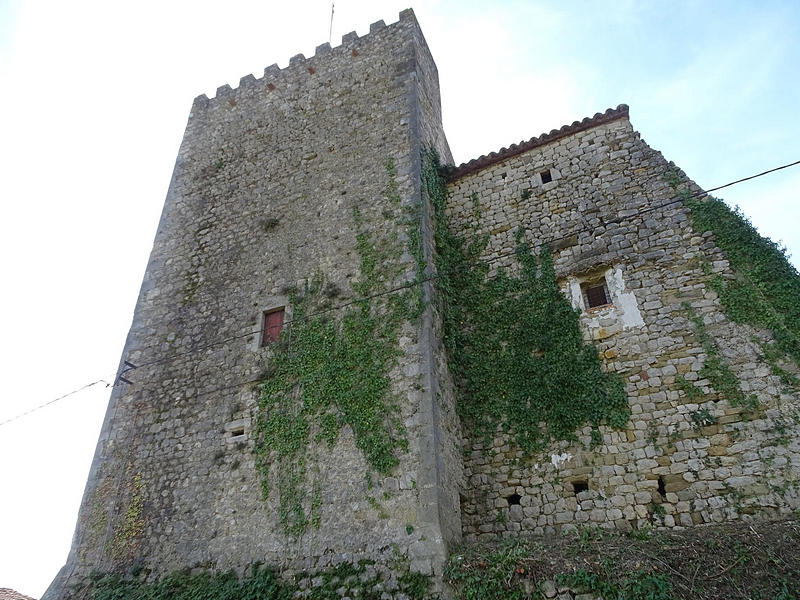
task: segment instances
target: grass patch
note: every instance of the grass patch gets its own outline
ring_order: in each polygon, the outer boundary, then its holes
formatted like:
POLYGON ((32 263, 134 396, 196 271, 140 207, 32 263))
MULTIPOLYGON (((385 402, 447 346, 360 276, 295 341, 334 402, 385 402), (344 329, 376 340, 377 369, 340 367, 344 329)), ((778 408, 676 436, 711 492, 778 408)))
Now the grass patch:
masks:
POLYGON ((739 523, 679 530, 649 530, 647 535, 606 532, 602 535, 586 534, 570 537, 520 539, 500 544, 467 546, 452 555, 446 569, 446 577, 457 592, 456 597, 471 600, 519 600, 544 597, 546 582, 570 588, 577 593, 589 593, 606 600, 784 600, 800 598, 800 522, 793 518, 777 522, 739 523))

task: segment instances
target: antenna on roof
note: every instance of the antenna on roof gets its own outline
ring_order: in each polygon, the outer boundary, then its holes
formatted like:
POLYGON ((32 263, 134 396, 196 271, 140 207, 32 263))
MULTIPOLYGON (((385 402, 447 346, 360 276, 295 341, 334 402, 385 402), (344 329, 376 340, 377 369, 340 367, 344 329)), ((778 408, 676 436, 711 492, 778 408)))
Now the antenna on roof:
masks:
POLYGON ((332 35, 332 26, 334 14, 334 1, 332 0, 331 7, 330 27, 329 28, 329 44, 331 43, 332 35))

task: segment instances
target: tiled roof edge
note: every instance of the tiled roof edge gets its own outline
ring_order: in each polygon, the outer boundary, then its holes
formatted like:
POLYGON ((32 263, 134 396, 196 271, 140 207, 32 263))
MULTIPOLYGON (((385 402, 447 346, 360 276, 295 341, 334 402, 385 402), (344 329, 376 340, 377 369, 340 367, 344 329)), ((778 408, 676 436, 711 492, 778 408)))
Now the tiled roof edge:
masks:
POLYGON ((603 113, 597 113, 592 117, 587 117, 580 121, 576 121, 569 125, 565 125, 559 129, 541 135, 500 150, 462 164, 449 172, 448 177, 451 181, 484 168, 491 165, 508 159, 533 149, 585 130, 616 120, 629 118, 629 106, 621 103, 616 109, 609 108, 603 113))
POLYGON ((20 593, 10 588, 0 588, 0 600, 36 600, 29 596, 20 593))

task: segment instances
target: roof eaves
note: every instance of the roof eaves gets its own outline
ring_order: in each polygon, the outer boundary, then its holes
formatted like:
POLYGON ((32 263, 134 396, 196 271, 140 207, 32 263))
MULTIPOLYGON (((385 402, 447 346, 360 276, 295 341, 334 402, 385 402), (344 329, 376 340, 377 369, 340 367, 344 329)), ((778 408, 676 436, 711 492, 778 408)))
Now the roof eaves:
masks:
POLYGON ((592 117, 587 117, 580 121, 576 121, 569 125, 565 125, 560 128, 511 146, 470 161, 452 169, 448 175, 448 179, 452 181, 466 175, 480 170, 486 167, 508 159, 533 149, 585 130, 620 119, 629 119, 629 106, 621 103, 616 109, 609 108, 603 113, 597 113, 592 117))

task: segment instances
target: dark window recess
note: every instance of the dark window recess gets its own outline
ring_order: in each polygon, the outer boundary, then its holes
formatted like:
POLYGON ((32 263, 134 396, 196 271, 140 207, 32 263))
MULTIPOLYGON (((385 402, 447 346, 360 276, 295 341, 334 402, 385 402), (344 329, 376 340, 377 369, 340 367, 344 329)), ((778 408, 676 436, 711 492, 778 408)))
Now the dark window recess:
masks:
POLYGON ((244 435, 245 431, 244 427, 243 426, 231 430, 230 435, 231 437, 235 437, 239 436, 244 435))
POLYGON ((599 283, 601 284, 588 285, 584 288, 584 292, 587 308, 592 308, 611 304, 610 296, 605 283, 599 283))
POLYGON ((543 185, 552 181, 552 176, 551 171, 549 169, 542 171, 540 174, 542 182, 543 185))
POLYGON ((584 480, 580 480, 578 481, 573 481, 572 484, 573 490, 575 494, 581 493, 589 490, 588 481, 584 480))
POLYGON ((263 317, 263 328, 261 342, 261 346, 265 346, 278 340, 284 323, 285 309, 281 308, 275 310, 265 311, 263 317))
POLYGON ((658 493, 664 498, 666 497, 666 493, 665 484, 662 476, 658 476, 658 493))
POLYGON ((521 501, 521 497, 520 495, 515 493, 510 496, 506 498, 509 505, 509 506, 514 505, 520 505, 521 501))

